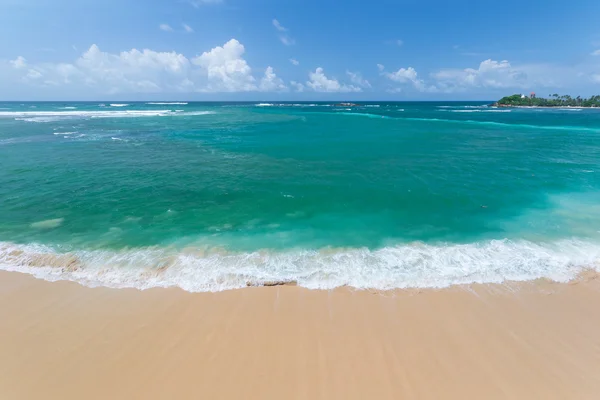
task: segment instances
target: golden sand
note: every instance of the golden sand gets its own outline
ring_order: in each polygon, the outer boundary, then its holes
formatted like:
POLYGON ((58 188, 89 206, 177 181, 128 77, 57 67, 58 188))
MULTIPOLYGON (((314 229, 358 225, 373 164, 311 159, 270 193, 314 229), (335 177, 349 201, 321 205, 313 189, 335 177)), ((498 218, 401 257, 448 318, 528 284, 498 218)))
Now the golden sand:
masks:
POLYGON ((193 294, 174 289, 131 290, 127 289, 87 288, 68 282, 48 283, 19 273, 0 272, 0 399, 406 399, 600 399, 600 281, 593 272, 570 284, 540 282, 504 285, 477 285, 439 290, 416 290, 381 293, 343 289, 332 291, 314 291, 292 286, 256 287, 213 294, 205 293, 193 294))

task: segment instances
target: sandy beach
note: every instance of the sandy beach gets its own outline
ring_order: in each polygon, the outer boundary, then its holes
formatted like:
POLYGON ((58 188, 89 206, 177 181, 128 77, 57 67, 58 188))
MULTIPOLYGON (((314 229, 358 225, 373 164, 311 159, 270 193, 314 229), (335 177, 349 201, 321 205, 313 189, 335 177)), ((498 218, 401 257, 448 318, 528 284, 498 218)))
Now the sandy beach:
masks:
POLYGON ((4 399, 419 399, 595 399, 600 391, 600 281, 595 273, 587 273, 568 285, 543 281, 502 285, 472 285, 439 290, 411 290, 379 293, 341 288, 334 291, 315 291, 289 286, 251 288, 217 293, 188 293, 178 289, 154 289, 148 290, 87 288, 71 282, 46 282, 18 273, 0 272, 0 396, 4 399))

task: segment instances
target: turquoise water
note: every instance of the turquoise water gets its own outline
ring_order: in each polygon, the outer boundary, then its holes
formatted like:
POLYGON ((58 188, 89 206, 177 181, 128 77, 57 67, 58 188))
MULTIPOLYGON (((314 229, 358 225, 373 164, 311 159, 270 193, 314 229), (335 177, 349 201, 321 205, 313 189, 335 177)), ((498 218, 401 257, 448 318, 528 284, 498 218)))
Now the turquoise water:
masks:
POLYGON ((495 109, 483 103, 368 103, 350 108, 328 103, 153 103, 105 104, 97 103, 0 103, 0 267, 26 272, 48 279, 71 279, 90 285, 130 287, 178 286, 191 291, 219 290, 276 280, 293 281, 313 289, 348 285, 361 288, 438 287, 456 283, 533 279, 541 276, 564 281, 583 268, 596 268, 600 253, 600 109, 495 109))

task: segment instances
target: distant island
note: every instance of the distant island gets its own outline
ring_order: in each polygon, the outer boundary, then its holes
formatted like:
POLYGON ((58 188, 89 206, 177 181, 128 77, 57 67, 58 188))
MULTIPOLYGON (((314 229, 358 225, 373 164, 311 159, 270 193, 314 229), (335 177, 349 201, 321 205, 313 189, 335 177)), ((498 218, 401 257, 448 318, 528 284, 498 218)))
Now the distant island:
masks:
POLYGON ((568 95, 551 94, 548 99, 536 97, 535 93, 532 93, 528 96, 521 94, 516 94, 504 97, 497 102, 493 104, 493 106, 502 107, 561 107, 600 108, 600 95, 592 96, 588 98, 583 98, 579 96, 575 98, 568 95))

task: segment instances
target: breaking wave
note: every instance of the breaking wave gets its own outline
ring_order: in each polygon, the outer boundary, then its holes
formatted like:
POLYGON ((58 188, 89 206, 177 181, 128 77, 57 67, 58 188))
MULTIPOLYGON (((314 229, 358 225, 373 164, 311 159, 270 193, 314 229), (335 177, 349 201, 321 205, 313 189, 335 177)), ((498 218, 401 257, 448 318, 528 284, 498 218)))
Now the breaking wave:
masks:
POLYGON ((189 112, 166 110, 124 110, 122 111, 0 111, 0 118, 13 118, 18 121, 35 122, 51 122, 66 119, 105 118, 149 117, 182 116, 192 116, 216 114, 214 111, 201 111, 189 112))
POLYGON ((186 105, 189 103, 185 102, 149 102, 145 104, 152 105, 186 105))
POLYGON ((405 244, 373 250, 365 248, 325 248, 318 250, 259 251, 244 253, 229 252, 218 248, 187 248, 181 249, 154 247, 117 251, 101 250, 61 252, 43 245, 21 245, 0 241, 0 269, 23 272, 49 281, 70 280, 89 286, 99 286, 146 289, 156 287, 177 287, 192 292, 217 291, 240 288, 250 285, 268 285, 274 282, 294 282, 301 286, 314 289, 329 289, 342 286, 383 290, 402 288, 438 288, 456 284, 483 283, 496 283, 544 278, 562 282, 570 280, 583 270, 589 268, 598 270, 600 266, 600 243, 571 239, 545 243, 522 241, 496 240, 467 244, 446 244, 432 245, 420 243, 405 244))

